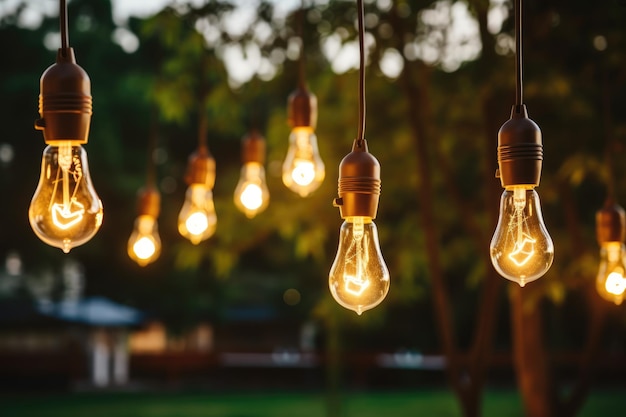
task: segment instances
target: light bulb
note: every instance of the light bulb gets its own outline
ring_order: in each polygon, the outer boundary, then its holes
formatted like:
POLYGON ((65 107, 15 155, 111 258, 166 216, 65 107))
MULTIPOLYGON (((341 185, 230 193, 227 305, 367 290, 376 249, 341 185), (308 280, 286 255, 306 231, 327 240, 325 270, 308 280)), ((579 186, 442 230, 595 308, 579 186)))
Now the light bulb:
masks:
POLYGON ((369 217, 350 217, 341 225, 338 251, 329 275, 329 285, 332 296, 341 305, 359 314, 376 306, 385 298, 390 286, 390 278, 388 270, 381 253, 376 225, 369 217))
POLYGON ((626 252, 623 242, 626 235, 626 214, 623 208, 616 203, 612 195, 609 195, 603 207, 596 214, 596 235, 600 248, 600 261, 598 273, 596 280, 596 288, 600 296, 605 299, 618 305, 622 303, 626 289, 626 258, 625 260, 626 252))
POLYGON ((189 240, 194 244, 198 244, 202 241, 207 239, 213 235, 216 228, 217 218, 214 205, 212 191, 209 187, 203 184, 193 183, 187 188, 185 201, 178 218, 178 228, 181 235, 189 240))
POLYGON ((145 266, 153 262, 159 257, 161 249, 161 242, 158 230, 158 224, 156 218, 151 215, 145 214, 138 216, 135 222, 135 226, 133 232, 130 237, 128 243, 128 256, 141 266, 145 266))
POLYGON ((249 218, 253 217, 264 210, 268 206, 269 200, 269 191, 266 184, 265 175, 265 170, 262 164, 257 162, 247 162, 242 166, 240 178, 234 193, 234 204, 249 218))
POLYGON ((319 187, 323 181, 325 176, 325 168, 323 162, 320 157, 317 144, 317 138, 312 127, 308 126, 299 126, 292 129, 289 140, 289 148, 283 165, 282 174, 283 183, 290 189, 303 197, 308 195, 319 187))
POLYGON ((617 305, 621 304, 624 298, 626 289, 626 280, 625 276, 626 272, 626 251, 623 243, 617 241, 613 242, 606 242, 602 243, 600 253, 600 262, 598 274, 596 280, 596 288, 601 297, 617 305))
POLYGON ((490 245, 490 253, 492 262, 495 268, 503 277, 516 282, 522 287, 527 283, 537 279, 544 275, 551 266, 554 255, 553 243, 546 229, 542 216, 538 194, 531 188, 520 186, 506 188, 501 197, 500 213, 498 223, 490 245))
POLYGON ((60 141, 57 146, 51 145, 47 146, 43 153, 41 174, 39 183, 31 202, 29 210, 29 221, 36 235, 47 244, 60 248, 67 253, 73 248, 86 242, 94 236, 101 226, 103 217, 103 209, 102 204, 91 183, 86 154, 82 146, 74 144, 70 141, 60 141))

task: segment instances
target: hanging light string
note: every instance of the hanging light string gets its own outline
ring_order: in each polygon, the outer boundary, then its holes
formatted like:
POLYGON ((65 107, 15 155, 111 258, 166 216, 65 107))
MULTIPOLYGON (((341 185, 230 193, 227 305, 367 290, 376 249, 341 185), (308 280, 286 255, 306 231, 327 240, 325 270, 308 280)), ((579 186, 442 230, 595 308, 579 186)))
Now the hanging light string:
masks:
POLYGON ((158 118, 156 108, 152 109, 151 125, 150 134, 149 133, 147 152, 146 184, 146 189, 155 188, 156 180, 156 167, 155 156, 154 154, 156 149, 158 138, 158 118))
POLYGON ((517 107, 523 105, 523 95, 522 88, 523 90, 522 69, 522 0, 515 0, 515 26, 516 48, 516 99, 515 103, 517 107))
POLYGON ((364 39, 364 8, 362 0, 357 0, 358 16, 358 26, 359 48, 360 58, 359 65, 359 121, 357 137, 357 143, 360 147, 364 141, 365 127, 365 116, 366 112, 365 93, 365 62, 364 39))
POLYGON ((207 142, 208 128, 208 118, 206 114, 206 110, 204 104, 204 100, 201 100, 198 117, 199 117, 198 126, 198 149, 202 151, 208 150, 207 142))
POLYGON ((66 51, 69 46, 68 24, 67 21, 67 7, 66 0, 60 0, 59 3, 60 32, 61 34, 61 48, 63 56, 65 56, 66 51))
POLYGON ((303 30, 304 22, 304 16, 305 12, 304 5, 304 0, 302 0, 300 10, 298 11, 297 22, 297 34, 300 39, 301 44, 300 47, 300 52, 298 64, 299 65, 298 72, 298 87, 305 90, 305 67, 304 44, 303 30))
POLYGON ((607 171, 607 201, 616 201, 615 182, 615 163, 614 159, 615 145, 612 136, 611 97, 607 70, 605 70, 603 76, 602 100, 602 104, 604 116, 603 125, 604 123, 605 139, 606 143, 605 144, 604 155, 607 171))

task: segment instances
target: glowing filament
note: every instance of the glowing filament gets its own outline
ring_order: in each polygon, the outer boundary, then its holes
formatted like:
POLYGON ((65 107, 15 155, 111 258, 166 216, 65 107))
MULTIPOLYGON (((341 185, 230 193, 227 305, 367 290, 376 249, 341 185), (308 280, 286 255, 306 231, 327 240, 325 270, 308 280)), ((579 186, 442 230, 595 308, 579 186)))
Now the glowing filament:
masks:
POLYGON ((534 244, 536 240, 524 234, 522 238, 518 238, 518 241, 516 241, 513 251, 508 255, 510 260, 518 266, 522 266, 526 264, 532 257, 534 253, 534 244))
POLYGON ((621 273, 613 272, 608 275, 605 283, 605 287, 608 293, 614 295, 618 296, 623 294, 626 289, 626 280, 621 273))
POLYGON ((152 239, 145 237, 141 237, 133 246, 133 250, 135 254, 138 258, 142 260, 146 260, 152 257, 156 251, 156 246, 152 239))
POLYGON ((256 184, 248 183, 245 187, 241 194, 240 199, 243 206, 249 210, 255 210, 259 208, 263 203, 263 192, 260 186, 256 184))
POLYGON ((59 166, 57 169, 56 177, 52 194, 50 210, 53 224, 58 228, 62 230, 68 229, 82 221, 85 210, 83 205, 76 201, 76 193, 79 188, 82 177, 82 171, 79 158, 74 159, 75 169, 70 171, 73 159, 71 145, 65 143, 59 146, 58 161, 59 166), (56 198, 59 182, 61 183, 62 189, 62 203, 52 203, 56 198), (70 191, 70 174, 74 182, 73 190, 70 191))
POLYGON ((209 226, 209 222, 207 217, 204 213, 200 212, 194 212, 186 219, 185 224, 188 231, 193 235, 200 235, 206 231, 209 226))
POLYGON ((294 167, 291 176, 295 183, 301 186, 306 186, 312 183, 315 178, 315 168, 313 162, 305 160, 296 160, 294 163, 294 167))
POLYGON ((369 280, 364 281, 354 276, 347 275, 344 277, 345 283, 345 291, 353 295, 359 296, 368 288, 370 284, 369 280))

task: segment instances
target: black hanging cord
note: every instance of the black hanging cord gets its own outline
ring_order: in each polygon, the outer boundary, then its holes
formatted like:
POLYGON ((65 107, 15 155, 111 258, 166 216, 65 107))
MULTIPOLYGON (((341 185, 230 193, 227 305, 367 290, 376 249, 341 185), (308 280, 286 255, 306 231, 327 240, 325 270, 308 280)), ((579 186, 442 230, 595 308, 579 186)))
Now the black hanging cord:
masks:
POLYGON ((198 118, 199 116, 198 125, 198 149, 202 151, 207 151, 208 118, 206 112, 205 105, 204 107, 205 100, 201 100, 201 103, 199 107, 199 111, 198 118))
POLYGON ((156 173, 155 152, 157 144, 158 136, 158 112, 154 106, 151 113, 151 125, 148 143, 147 154, 146 188, 147 189, 155 188, 156 180, 156 173))
POLYGON ((614 154, 616 153, 615 144, 612 137, 611 97, 610 87, 608 76, 608 72, 605 68, 603 76, 602 101, 602 108, 604 116, 604 120, 603 121, 606 141, 605 146, 605 162, 607 169, 607 201, 616 202, 615 181, 615 165, 614 154))
POLYGON ((305 90, 305 65, 304 46, 304 42, 303 31, 305 10, 304 5, 304 0, 301 1, 301 6, 298 12, 297 19, 297 34, 300 39, 301 44, 300 47, 300 54, 298 64, 299 66, 298 71, 298 87, 305 90))
POLYGON ((360 145, 365 140, 364 136, 365 132, 365 116, 366 112, 365 93, 365 62, 364 39, 364 9, 362 0, 357 0, 358 16, 358 26, 359 48, 360 58, 359 65, 359 121, 357 137, 357 141, 360 145))
POLYGON ((67 19, 67 5, 66 0, 60 0, 59 3, 60 32, 61 34, 61 47, 62 53, 64 56, 69 44, 68 26, 67 19))
POLYGON ((522 74, 522 0, 515 0, 515 27, 516 49, 516 99, 515 103, 517 107, 523 105, 523 95, 522 91, 523 87, 522 74))

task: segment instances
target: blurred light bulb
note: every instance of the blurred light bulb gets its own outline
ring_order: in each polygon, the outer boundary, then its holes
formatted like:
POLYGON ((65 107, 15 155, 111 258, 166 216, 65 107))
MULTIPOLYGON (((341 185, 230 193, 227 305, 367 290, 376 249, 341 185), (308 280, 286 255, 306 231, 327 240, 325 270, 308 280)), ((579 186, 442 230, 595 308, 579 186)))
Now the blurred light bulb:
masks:
POLYGON ((605 242, 601 244, 599 269, 596 281, 596 288, 601 297, 617 305, 621 304, 624 298, 626 289, 626 280, 625 276, 626 270, 626 264, 625 259, 626 253, 624 244, 620 242, 605 242))
POLYGON ((253 217, 264 210, 268 206, 269 200, 269 191, 266 184, 265 175, 265 170, 262 164, 257 162, 246 162, 241 169, 241 175, 237 186, 234 193, 234 204, 249 218, 253 217))
POLYGON ((492 262, 495 268, 503 277, 516 282, 522 287, 527 283, 537 279, 544 275, 551 266, 554 255, 553 243, 546 229, 542 216, 538 194, 532 189, 523 186, 506 188, 501 197, 500 213, 498 223, 490 245, 490 253, 492 262))
POLYGON ((158 224, 156 218, 151 215, 144 214, 137 217, 134 229, 128 241, 128 253, 131 259, 141 266, 145 266, 154 261, 159 257, 161 249, 161 242, 158 230, 158 224))
POLYGON ((359 314, 376 306, 385 298, 390 286, 390 276, 380 250, 377 229, 371 218, 365 217, 348 217, 341 226, 338 251, 329 275, 329 285, 332 296, 341 305, 359 314))
POLYGON ((185 201, 178 218, 178 228, 181 235, 189 240, 194 244, 198 244, 212 236, 216 230, 217 218, 214 205, 212 191, 209 187, 204 184, 192 183, 187 189, 185 201))
POLYGON ((320 157, 317 144, 317 138, 312 127, 308 126, 299 126, 292 129, 289 140, 290 145, 283 166, 283 172, 282 174, 283 182, 288 188, 304 197, 317 189, 321 184, 325 176, 325 168, 323 162, 320 157))
POLYGON ((40 181, 31 202, 29 210, 29 221, 36 235, 47 244, 60 248, 67 253, 73 248, 86 242, 94 236, 101 226, 103 217, 103 209, 102 204, 92 185, 88 167, 86 153, 82 147, 67 140, 46 147, 43 154, 40 181))

